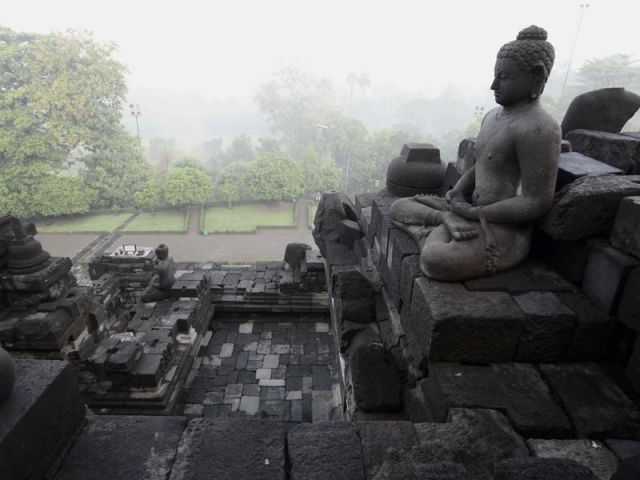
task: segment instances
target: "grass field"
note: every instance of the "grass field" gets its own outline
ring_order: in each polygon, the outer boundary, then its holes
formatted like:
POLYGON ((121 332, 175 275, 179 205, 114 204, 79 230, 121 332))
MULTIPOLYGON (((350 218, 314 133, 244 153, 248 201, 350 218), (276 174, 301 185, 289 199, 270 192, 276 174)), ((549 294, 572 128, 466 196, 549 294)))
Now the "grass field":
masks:
POLYGON ((308 206, 308 218, 309 228, 313 228, 314 224, 314 221, 318 205, 316 202, 310 202, 308 206))
POLYGON ((243 205, 237 205, 230 209, 226 207, 210 207, 205 210, 204 217, 203 229, 209 233, 254 233, 258 227, 274 227, 295 228, 293 204, 289 202, 281 202, 273 204, 264 204, 260 203, 243 205))
POLYGON ((168 211, 148 212, 141 213, 120 231, 126 233, 183 233, 187 231, 187 216, 186 212, 173 210, 168 211))
POLYGON ((36 222, 37 232, 46 233, 110 233, 114 231, 132 215, 131 211, 123 213, 113 213, 91 214, 75 217, 70 217, 52 218, 36 222))

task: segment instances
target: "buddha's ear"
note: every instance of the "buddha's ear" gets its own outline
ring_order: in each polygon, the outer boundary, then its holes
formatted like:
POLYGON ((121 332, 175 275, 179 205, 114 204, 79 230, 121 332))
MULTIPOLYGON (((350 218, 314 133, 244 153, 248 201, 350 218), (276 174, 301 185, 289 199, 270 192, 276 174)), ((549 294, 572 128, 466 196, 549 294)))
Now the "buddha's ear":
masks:
POLYGON ((543 91, 548 77, 548 73, 545 65, 541 62, 537 62, 532 69, 532 74, 534 78, 534 87, 533 87, 530 95, 532 99, 539 98, 543 91))

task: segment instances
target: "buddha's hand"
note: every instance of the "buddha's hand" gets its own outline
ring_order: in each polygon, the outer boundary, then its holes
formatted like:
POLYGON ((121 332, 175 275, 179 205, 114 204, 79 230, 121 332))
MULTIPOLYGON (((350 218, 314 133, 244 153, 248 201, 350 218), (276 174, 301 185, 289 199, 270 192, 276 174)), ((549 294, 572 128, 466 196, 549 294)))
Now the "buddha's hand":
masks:
POLYGON ((445 199, 449 202, 453 203, 454 202, 466 202, 466 199, 463 193, 454 188, 450 190, 445 194, 445 199))
POLYGON ((453 212, 444 212, 442 216, 442 221, 452 238, 457 241, 461 241, 470 240, 476 238, 479 234, 476 226, 453 212))
POLYGON ((463 218, 469 220, 479 220, 479 208, 473 206, 465 201, 453 201, 450 205, 450 210, 458 215, 463 218))

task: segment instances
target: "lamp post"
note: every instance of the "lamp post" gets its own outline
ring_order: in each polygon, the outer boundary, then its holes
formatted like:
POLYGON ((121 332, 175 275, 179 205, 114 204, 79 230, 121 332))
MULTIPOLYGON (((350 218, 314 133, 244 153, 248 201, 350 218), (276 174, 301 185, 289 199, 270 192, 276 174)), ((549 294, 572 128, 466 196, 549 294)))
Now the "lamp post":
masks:
POLYGON ((136 123, 137 135, 139 147, 140 152, 142 153, 142 149, 140 132, 139 125, 139 118, 141 114, 140 108, 139 104, 129 104, 131 116, 132 115, 135 119, 136 123))
POLYGON ((561 91, 560 98, 563 98, 573 58, 581 26, 586 9, 589 8, 590 4, 580 4, 580 12, 577 26, 569 59, 569 62, 565 74, 561 91))

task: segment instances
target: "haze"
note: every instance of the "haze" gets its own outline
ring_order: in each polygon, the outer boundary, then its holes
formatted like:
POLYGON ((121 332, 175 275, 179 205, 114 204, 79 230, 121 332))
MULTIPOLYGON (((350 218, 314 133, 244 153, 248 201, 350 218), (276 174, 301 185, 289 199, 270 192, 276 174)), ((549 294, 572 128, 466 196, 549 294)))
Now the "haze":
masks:
MULTIPOLYGON (((377 2, 328 0, 321 2, 283 0, 275 1, 194 2, 122 1, 100 2, 61 0, 13 2, 3 9, 3 24, 15 30, 43 33, 72 29, 93 31, 97 40, 119 45, 118 58, 128 67, 129 101, 141 104, 143 137, 175 136, 184 144, 195 144, 213 136, 230 136, 244 131, 254 136, 268 133, 268 126, 252 100, 258 87, 280 68, 295 65, 315 75, 331 79, 346 106, 349 90, 346 79, 350 72, 366 72, 372 81, 367 89, 356 92, 359 97, 381 98, 401 94, 411 97, 433 97, 448 89, 492 104, 489 86, 496 52, 502 44, 514 38, 520 29, 533 23, 546 28, 558 54, 550 83, 561 83, 569 59, 580 12, 580 2, 566 1, 517 2, 513 1, 453 2, 402 1, 377 2), (205 126, 201 120, 213 110, 227 110, 228 128, 205 126)), ((619 53, 640 57, 637 29, 640 1, 616 0, 604 2, 592 1, 586 10, 573 60, 574 68, 588 59, 619 53)), ((130 116, 125 114, 125 125, 134 130, 130 116)), ((374 127, 384 127, 385 119, 378 118, 374 127)), ((389 126, 396 120, 388 117, 389 126)))

